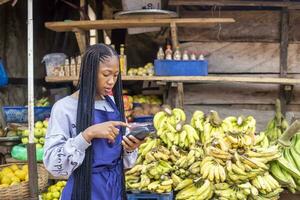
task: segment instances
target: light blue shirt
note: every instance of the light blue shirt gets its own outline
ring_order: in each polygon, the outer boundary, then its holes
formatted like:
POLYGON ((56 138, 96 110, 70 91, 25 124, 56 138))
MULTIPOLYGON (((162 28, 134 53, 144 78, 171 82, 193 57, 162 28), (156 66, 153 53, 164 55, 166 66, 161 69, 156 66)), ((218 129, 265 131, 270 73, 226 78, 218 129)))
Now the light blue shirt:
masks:
MULTIPOLYGON (((45 139, 44 152, 44 164, 47 170, 54 176, 70 176, 76 168, 70 163, 75 162, 80 163, 76 167, 80 166, 84 159, 85 155, 85 151, 91 144, 86 141, 83 137, 81 133, 78 136, 76 133, 76 126, 77 108, 78 100, 72 96, 68 96, 60 100, 55 103, 52 109, 48 127, 47 132, 45 139)), ((123 155, 124 168, 130 168, 134 165, 137 158, 137 150, 131 153, 124 152, 123 155)), ((104 100, 95 101, 95 109, 107 111, 112 113, 113 110, 108 103, 104 100)))

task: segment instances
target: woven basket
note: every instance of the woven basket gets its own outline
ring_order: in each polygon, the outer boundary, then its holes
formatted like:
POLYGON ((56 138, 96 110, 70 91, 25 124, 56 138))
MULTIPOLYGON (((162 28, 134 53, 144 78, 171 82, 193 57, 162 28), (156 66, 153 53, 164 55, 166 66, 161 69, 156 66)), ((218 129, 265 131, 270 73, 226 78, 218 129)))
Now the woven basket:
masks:
MULTIPOLYGON (((24 199, 22 200, 29 198, 29 185, 28 181, 24 181, 17 185, 10 186, 2 188, 0 188, 0 199, 3 200, 11 200, 24 199)), ((48 184, 48 173, 47 171, 42 164, 38 164, 37 168, 38 170, 38 187, 40 192, 46 188, 48 184)), ((11 166, 11 165, 15 164, 19 167, 25 164, 23 163, 14 163, 10 164, 0 165, 0 170, 1 170, 5 167, 11 166)))

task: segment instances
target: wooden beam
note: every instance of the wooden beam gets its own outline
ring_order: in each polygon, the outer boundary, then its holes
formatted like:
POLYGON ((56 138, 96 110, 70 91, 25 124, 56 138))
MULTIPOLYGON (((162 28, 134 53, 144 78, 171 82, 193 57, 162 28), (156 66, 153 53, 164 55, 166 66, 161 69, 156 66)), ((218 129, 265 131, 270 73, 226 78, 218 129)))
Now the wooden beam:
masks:
MULTIPOLYGON (((288 54, 289 34, 289 12, 287 8, 285 8, 282 10, 281 19, 281 33, 280 52, 280 77, 284 78, 287 76, 288 64, 288 54)), ((286 112, 287 98, 288 95, 286 94, 293 91, 291 90, 287 90, 287 87, 284 85, 280 85, 280 92, 279 96, 281 101, 281 109, 283 114, 287 113, 286 112)))
POLYGON ((86 46, 86 32, 80 29, 76 28, 74 28, 73 31, 75 34, 77 41, 78 46, 81 54, 83 54, 85 52, 86 46))
POLYGON ((262 1, 264 0, 258 1, 250 1, 230 0, 170 0, 168 5, 177 6, 226 6, 240 6, 259 7, 285 7, 291 9, 300 9, 300 3, 298 2, 289 2, 269 1, 262 1))
POLYGON ((171 35, 172 41, 173 51, 175 51, 175 50, 178 45, 177 29, 176 23, 174 22, 173 21, 170 25, 171 29, 171 35))
POLYGON ((72 31, 76 28, 83 30, 98 29, 98 30, 109 29, 118 29, 136 27, 157 27, 159 26, 164 27, 168 27, 173 21, 178 26, 193 26, 201 24, 207 24, 228 23, 232 23, 236 21, 231 18, 180 18, 176 19, 128 19, 110 20, 80 21, 76 21, 54 22, 46 22, 45 25, 48 29, 59 32, 72 31))
MULTIPOLYGON (((124 81, 153 81, 176 82, 180 82, 195 83, 199 82, 208 83, 249 83, 270 84, 274 84, 293 85, 300 84, 300 79, 296 78, 286 78, 268 77, 256 75, 257 76, 251 77, 228 76, 123 76, 122 79, 124 81)), ((46 77, 46 82, 64 82, 77 81, 79 77, 46 77)))

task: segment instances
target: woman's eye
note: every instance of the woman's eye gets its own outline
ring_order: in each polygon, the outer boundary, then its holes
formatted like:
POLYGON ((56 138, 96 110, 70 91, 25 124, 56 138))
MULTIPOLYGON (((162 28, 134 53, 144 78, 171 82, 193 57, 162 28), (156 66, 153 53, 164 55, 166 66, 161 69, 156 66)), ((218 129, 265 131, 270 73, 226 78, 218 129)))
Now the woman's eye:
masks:
POLYGON ((110 75, 108 74, 103 74, 104 77, 108 77, 110 75))

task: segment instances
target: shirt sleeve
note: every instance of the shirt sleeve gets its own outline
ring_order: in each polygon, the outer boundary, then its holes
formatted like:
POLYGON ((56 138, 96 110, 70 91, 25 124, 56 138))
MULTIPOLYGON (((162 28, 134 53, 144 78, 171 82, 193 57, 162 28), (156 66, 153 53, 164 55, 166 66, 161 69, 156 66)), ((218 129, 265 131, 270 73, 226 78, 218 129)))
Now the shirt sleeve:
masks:
MULTIPOLYGON (((123 159, 124 167, 125 169, 132 168, 134 165, 136 161, 138 156, 138 152, 137 149, 133 151, 134 152, 129 153, 125 151, 124 151, 123 155, 123 159)), ((129 134, 129 130, 127 127, 126 130, 125 135, 129 134)))
POLYGON ((83 138, 82 133, 73 138, 69 137, 71 132, 69 119, 66 114, 66 112, 63 112, 63 107, 55 104, 52 109, 46 136, 45 138, 44 153, 44 157, 43 161, 46 168, 53 176, 68 176, 83 162, 85 155, 85 150, 91 145, 83 138))
POLYGON ((132 151, 134 152, 128 153, 125 151, 124 150, 123 159, 124 167, 125 169, 132 168, 134 166, 138 156, 138 151, 136 150, 132 151))

